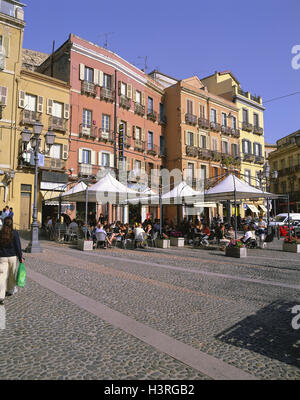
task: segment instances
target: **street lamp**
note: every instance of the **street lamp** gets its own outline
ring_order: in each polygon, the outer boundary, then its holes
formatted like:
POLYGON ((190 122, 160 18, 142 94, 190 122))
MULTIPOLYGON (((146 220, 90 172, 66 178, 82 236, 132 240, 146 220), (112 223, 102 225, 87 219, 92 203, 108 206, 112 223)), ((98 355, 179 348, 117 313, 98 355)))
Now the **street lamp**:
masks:
MULTIPOLYGON (((40 137, 42 132, 43 126, 40 121, 36 121, 33 126, 33 136, 31 131, 25 127, 25 129, 21 132, 22 142, 26 148, 29 142, 31 142, 31 147, 33 148, 34 160, 35 171, 34 184, 34 197, 33 214, 31 228, 31 240, 27 247, 26 251, 30 253, 38 253, 42 252, 39 241, 38 233, 39 227, 37 220, 37 197, 38 175, 38 170, 39 152, 41 140, 40 137)), ((45 136, 45 140, 46 144, 50 147, 54 142, 55 136, 53 132, 48 132, 45 136)))

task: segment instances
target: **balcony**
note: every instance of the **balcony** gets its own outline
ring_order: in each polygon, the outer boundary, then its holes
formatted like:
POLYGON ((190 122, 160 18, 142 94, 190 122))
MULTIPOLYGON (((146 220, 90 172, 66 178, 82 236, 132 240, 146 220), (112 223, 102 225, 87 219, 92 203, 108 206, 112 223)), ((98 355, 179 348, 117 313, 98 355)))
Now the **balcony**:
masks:
POLYGON ((21 125, 35 125, 33 124, 37 121, 40 121, 41 117, 42 114, 38 112, 34 111, 26 110, 22 110, 21 115, 21 125))
POLYGON ((135 103, 134 110, 135 114, 142 116, 146 115, 145 114, 145 106, 144 106, 139 103, 135 103))
POLYGON ((147 154, 154 155, 154 156, 158 154, 158 146, 153 144, 149 144, 148 142, 147 150, 147 154))
POLYGON ((210 150, 206 149, 199 149, 198 152, 198 157, 199 159, 210 160, 212 159, 212 152, 210 150))
POLYGON ((82 81, 81 88, 81 93, 86 95, 96 97, 97 93, 97 88, 95 84, 91 82, 86 81, 82 81))
POLYGON ((240 130, 233 128, 231 130, 231 135, 236 138, 239 138, 240 136, 240 130))
POLYGON ((198 148, 194 146, 187 145, 186 148, 186 152, 187 156, 196 157, 198 156, 198 148))
POLYGON ((66 161, 58 158, 49 158, 45 157, 44 162, 44 166, 42 167, 40 167, 40 169, 53 170, 65 170, 67 165, 66 161))
POLYGON ((49 130, 59 131, 62 132, 66 132, 67 130, 67 121, 66 119, 53 116, 50 116, 49 119, 49 130))
POLYGON ((213 150, 212 153, 212 157, 213 161, 215 161, 220 162, 222 158, 222 154, 220 152, 213 150))
POLYGON ((146 151, 145 150, 145 142, 138 139, 135 139, 134 142, 134 150, 142 152, 146 151))
POLYGON ((265 161, 264 157, 263 156, 259 156, 255 155, 255 163, 257 164, 261 164, 263 165, 265 161))
POLYGON ((255 160, 255 155, 251 154, 248 153, 247 155, 247 153, 243 155, 243 161, 254 162, 255 160))
POLYGON ((109 102, 114 102, 114 96, 115 92, 110 89, 102 87, 101 86, 100 93, 100 99, 109 102))
POLYGON ((100 169, 100 167, 95 165, 85 163, 81 163, 79 164, 78 165, 78 175, 87 177, 96 176, 100 169))
POLYGON ((198 120, 198 124, 199 128, 209 129, 210 127, 209 120, 208 120, 204 118, 199 118, 198 120))
POLYGON ((221 128, 221 132, 226 135, 230 135, 232 133, 232 129, 230 127, 222 125, 221 128))
POLYGON ((166 157, 166 149, 165 148, 161 148, 160 146, 159 153, 159 157, 166 157))
POLYGON ((154 123, 157 119, 157 112, 152 110, 148 110, 147 113, 147 119, 152 120, 154 123))
POLYGON ((239 94, 245 97, 248 97, 248 92, 244 91, 240 88, 238 90, 238 94, 239 94))
POLYGON ((124 145, 126 148, 130 148, 132 145, 132 138, 126 135, 124 135, 124 145))
POLYGON ((254 125, 253 129, 253 133, 260 135, 263 135, 264 131, 263 133, 263 128, 254 125))
POLYGON ((162 125, 166 125, 167 123, 167 117, 164 115, 161 116, 160 114, 159 119, 159 124, 162 125))
POLYGON ((250 99, 258 103, 260 103, 260 98, 261 100, 260 96, 256 96, 251 94, 250 97, 250 99))
POLYGON ((112 131, 102 130, 102 128, 99 128, 98 135, 99 141, 106 142, 111 142, 111 144, 114 140, 114 132, 112 131))
POLYGON ((243 122, 242 125, 242 129, 245 131, 252 132, 253 128, 253 125, 247 122, 243 122))
POLYGON ((128 110, 129 109, 131 108, 131 99, 130 99, 127 97, 123 95, 120 95, 119 98, 119 106, 128 110))
POLYGON ((210 121, 210 127, 213 131, 220 132, 221 130, 221 125, 218 123, 212 121, 211 123, 210 121))
POLYGON ((88 125, 84 124, 80 124, 79 129, 79 137, 84 137, 95 140, 97 137, 97 132, 98 128, 95 126, 88 125))
POLYGON ((187 124, 194 125, 194 126, 197 125, 197 116, 189 113, 186 113, 185 116, 185 121, 187 124))

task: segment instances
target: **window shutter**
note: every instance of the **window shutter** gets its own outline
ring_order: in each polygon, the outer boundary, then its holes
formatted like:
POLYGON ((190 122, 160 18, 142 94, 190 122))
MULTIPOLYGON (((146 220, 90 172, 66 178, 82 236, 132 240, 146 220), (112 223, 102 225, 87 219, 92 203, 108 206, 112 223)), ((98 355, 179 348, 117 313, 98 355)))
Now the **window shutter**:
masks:
POLYGON ((141 162, 141 174, 145 174, 145 167, 146 163, 145 162, 141 162))
POLYGON ((100 71, 98 69, 94 69, 94 84, 99 86, 100 84, 100 71))
POLYGON ((6 57, 10 57, 9 56, 10 40, 8 36, 3 36, 3 45, 4 53, 6 57))
POLYGON ((63 144, 63 160, 67 160, 68 158, 68 146, 67 144, 63 144))
POLYGON ((47 99, 47 113, 48 115, 52 115, 53 107, 53 100, 51 99, 47 99))
POLYGON ((114 75, 111 75, 111 90, 114 90, 115 88, 114 83, 114 79, 115 79, 114 75))
POLYGON ((184 144, 187 145, 188 143, 187 131, 184 131, 184 144))
POLYGON ((136 90, 137 89, 133 88, 133 101, 136 102, 136 90))
POLYGON ((262 146, 263 145, 259 144, 259 156, 262 156, 262 146))
POLYGON ((83 81, 84 81, 85 67, 85 65, 81 63, 79 65, 79 72, 80 70, 79 79, 83 81))
POLYGON ((131 99, 132 97, 132 86, 133 85, 129 84, 127 86, 127 97, 131 99))
POLYGON ((37 109, 38 112, 43 113, 43 102, 44 98, 42 96, 38 96, 38 100, 37 109))
POLYGON ((70 107, 69 104, 65 103, 64 106, 64 117, 65 119, 69 119, 69 113, 70 115, 69 111, 70 107))
POLYGON ((145 106, 145 94, 146 93, 142 92, 141 97, 142 105, 145 106))
POLYGON ((19 91, 19 106, 20 108, 24 108, 25 106, 25 92, 23 91, 19 91))
POLYGON ((202 147, 201 144, 201 138, 200 134, 197 134, 197 145, 198 147, 202 147))
POLYGON ((101 166, 102 164, 102 152, 98 152, 98 165, 101 166))
POLYGON ((121 81, 118 81, 118 94, 120 97, 121 93, 121 81))
POLYGON ((0 104, 7 105, 7 87, 0 87, 0 104))
POLYGON ((110 160, 110 167, 113 168, 114 168, 114 154, 112 153, 111 152, 109 156, 110 160))
POLYGON ((133 126, 133 138, 135 141, 136 137, 136 128, 137 127, 133 126))
POLYGON ((101 87, 103 86, 103 77, 104 79, 103 71, 100 70, 99 73, 99 82, 98 82, 101 87))
POLYGON ((243 139, 242 142, 242 150, 244 154, 245 152, 245 139, 243 139))
POLYGON ((141 139, 144 143, 145 139, 145 130, 143 127, 141 130, 141 139))
POLYGON ((128 156, 126 159, 126 171, 131 171, 131 160, 128 156))
POLYGON ((131 129, 131 125, 127 122, 126 126, 127 124, 127 131, 126 135, 129 137, 130 137, 131 129))
POLYGON ((81 148, 79 148, 78 151, 78 162, 81 163, 82 163, 83 159, 83 152, 81 148))
POLYGON ((91 151, 91 163, 92 165, 96 165, 96 151, 92 150, 91 151))

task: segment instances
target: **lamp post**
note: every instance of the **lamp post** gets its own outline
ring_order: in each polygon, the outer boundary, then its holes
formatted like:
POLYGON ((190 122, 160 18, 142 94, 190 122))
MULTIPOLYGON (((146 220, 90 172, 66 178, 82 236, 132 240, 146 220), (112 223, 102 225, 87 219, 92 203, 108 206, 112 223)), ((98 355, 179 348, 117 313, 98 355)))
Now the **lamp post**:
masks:
MULTIPOLYGON (((34 195, 33 214, 31 228, 31 240, 26 249, 26 252, 31 253, 41 253, 42 251, 39 240, 39 225, 37 219, 37 198, 38 176, 38 170, 39 152, 41 140, 40 137, 42 132, 43 126, 39 121, 35 121, 33 128, 33 135, 29 129, 25 128, 21 133, 22 138, 22 142, 26 148, 30 141, 33 149, 34 159, 35 174, 34 179, 34 195)), ((45 133, 45 140, 46 144, 50 147, 54 144, 55 135, 52 131, 45 133)))

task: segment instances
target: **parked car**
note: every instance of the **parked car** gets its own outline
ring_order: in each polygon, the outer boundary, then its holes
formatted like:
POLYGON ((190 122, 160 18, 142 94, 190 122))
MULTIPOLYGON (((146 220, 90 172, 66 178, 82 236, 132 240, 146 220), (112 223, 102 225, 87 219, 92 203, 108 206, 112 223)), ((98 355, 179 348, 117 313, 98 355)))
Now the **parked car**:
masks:
MULTIPOLYGON (((281 213, 276 216, 274 221, 271 221, 270 224, 272 226, 276 225, 277 226, 283 226, 288 225, 288 213, 281 213)), ((298 213, 290 213, 290 225, 297 221, 300 222, 300 214, 298 213)))

